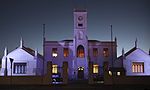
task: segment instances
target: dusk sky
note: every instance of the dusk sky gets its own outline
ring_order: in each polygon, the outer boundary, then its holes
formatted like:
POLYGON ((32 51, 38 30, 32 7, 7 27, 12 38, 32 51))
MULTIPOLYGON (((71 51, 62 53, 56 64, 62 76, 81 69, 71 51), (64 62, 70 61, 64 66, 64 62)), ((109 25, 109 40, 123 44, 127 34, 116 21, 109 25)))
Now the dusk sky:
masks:
POLYGON ((113 27, 113 37, 117 36, 118 48, 117 46, 118 52, 118 57, 121 53, 121 49, 124 48, 125 52, 131 49, 134 45, 136 38, 138 39, 138 47, 142 49, 147 52, 149 51, 150 45, 150 0, 0 0, 0 57, 2 57, 5 46, 9 47, 8 48, 9 52, 13 50, 19 46, 20 38, 22 37, 24 41, 26 47, 29 47, 33 49, 37 48, 42 55, 42 24, 46 24, 46 40, 58 41, 66 39, 73 39, 73 12, 74 8, 86 8, 88 13, 88 39, 103 41, 110 41, 110 23, 113 27))

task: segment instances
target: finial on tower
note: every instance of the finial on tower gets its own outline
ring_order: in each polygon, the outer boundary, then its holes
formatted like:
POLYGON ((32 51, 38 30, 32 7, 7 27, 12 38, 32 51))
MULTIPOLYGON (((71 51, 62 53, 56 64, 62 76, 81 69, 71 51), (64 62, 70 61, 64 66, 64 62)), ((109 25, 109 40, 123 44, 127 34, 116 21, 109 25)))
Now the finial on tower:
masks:
POLYGON ((5 47, 4 54, 4 56, 7 56, 8 51, 7 53, 7 47, 5 47))
POLYGON ((20 43, 20 48, 24 47, 23 46, 23 42, 24 43, 22 38, 21 36, 20 43))

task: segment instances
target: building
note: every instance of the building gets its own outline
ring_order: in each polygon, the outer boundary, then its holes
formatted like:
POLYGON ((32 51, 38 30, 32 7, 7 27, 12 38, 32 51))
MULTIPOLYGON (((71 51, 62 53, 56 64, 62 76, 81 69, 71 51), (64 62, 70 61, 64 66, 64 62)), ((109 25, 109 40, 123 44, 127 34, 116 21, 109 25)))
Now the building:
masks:
MULTIPOLYGON (((137 48, 137 39, 135 45, 132 49, 125 53, 123 48, 121 56, 117 58, 117 39, 112 39, 109 41, 89 40, 87 34, 87 10, 74 10, 73 14, 74 18, 74 36, 72 40, 52 41, 47 41, 43 33, 44 38, 43 39, 43 56, 40 55, 37 50, 33 50, 29 48, 25 47, 22 38, 20 41, 20 46, 11 52, 7 54, 7 48, 5 48, 4 55, 2 59, 2 65, 0 73, 1 76, 8 76, 12 75, 15 83, 15 80, 22 82, 22 79, 29 77, 32 84, 35 83, 34 78, 40 84, 67 84, 69 80, 89 80, 89 84, 98 83, 96 82, 107 84, 129 84, 127 83, 133 84, 136 82, 137 84, 145 82, 150 80, 150 50, 148 54, 139 48, 137 48), (26 76, 24 77, 18 77, 20 76, 26 76)), ((0 77, 0 80, 6 80, 6 84, 9 84, 8 77, 0 77)), ((25 85, 28 81, 27 79, 26 82, 23 82, 25 85)), ((45 28, 43 25, 43 31, 45 28)))
POLYGON ((20 46, 14 50, 7 54, 7 48, 5 48, 4 55, 2 59, 2 64, 1 71, 0 75, 3 76, 11 76, 9 75, 16 76, 23 76, 42 75, 43 67, 42 69, 43 65, 43 58, 37 51, 36 49, 35 51, 31 49, 24 46, 23 41, 21 38, 20 45, 20 46))
POLYGON ((68 76, 69 80, 75 79, 73 80, 84 79, 88 79, 91 74, 94 77, 103 77, 103 64, 104 62, 108 62, 109 63, 109 67, 113 67, 113 62, 117 57, 117 42, 116 38, 115 41, 103 41, 93 40, 89 40, 87 34, 87 11, 85 10, 74 10, 73 14, 74 18, 74 38, 71 40, 53 41, 48 41, 44 39, 44 58, 46 62, 48 61, 52 61, 52 73, 55 75, 59 75, 57 76, 62 77, 62 70, 63 62, 67 62, 68 64, 68 76), (89 69, 89 63, 92 63, 92 68, 91 66, 92 72, 93 73, 90 74, 89 69))
POLYGON ((149 67, 150 63, 150 55, 142 50, 143 49, 137 48, 137 46, 134 47, 130 50, 127 52, 125 54, 123 49, 123 54, 118 58, 121 62, 123 59, 123 66, 126 71, 126 76, 149 76, 150 74, 150 65, 149 67))

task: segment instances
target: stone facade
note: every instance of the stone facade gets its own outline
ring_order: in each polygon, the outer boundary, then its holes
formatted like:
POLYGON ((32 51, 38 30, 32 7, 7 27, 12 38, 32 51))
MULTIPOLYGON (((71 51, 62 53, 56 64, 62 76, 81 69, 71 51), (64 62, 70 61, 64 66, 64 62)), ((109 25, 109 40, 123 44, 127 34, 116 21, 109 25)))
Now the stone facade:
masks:
MULTIPOLYGON (((89 61, 93 63, 96 67, 94 73, 95 77, 98 76, 104 77, 103 76, 103 63, 104 61, 108 61, 109 63, 109 67, 112 67, 113 62, 117 57, 117 42, 115 38, 115 41, 104 41, 92 40, 88 40, 87 31, 87 11, 85 10, 74 10, 73 14, 74 18, 74 38, 71 40, 53 41, 49 41, 45 40, 44 43, 44 58, 46 62, 49 61, 53 61, 51 62, 59 68, 61 68, 63 66, 63 62, 68 62, 68 77, 70 80, 75 79, 73 80, 84 79, 89 79, 89 61)), ((59 70, 58 68, 58 71, 61 75, 62 73, 60 69, 59 70)), ((93 70, 93 65, 92 68, 93 70)))

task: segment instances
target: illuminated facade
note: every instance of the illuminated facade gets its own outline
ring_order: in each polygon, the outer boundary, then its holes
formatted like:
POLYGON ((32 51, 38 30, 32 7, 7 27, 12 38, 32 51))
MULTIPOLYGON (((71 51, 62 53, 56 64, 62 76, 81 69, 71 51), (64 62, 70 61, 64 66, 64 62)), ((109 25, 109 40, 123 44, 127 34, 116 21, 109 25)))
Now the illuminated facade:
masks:
POLYGON ((150 63, 150 55, 139 48, 137 48, 136 46, 130 50, 129 51, 118 58, 120 62, 121 61, 123 60, 123 67, 124 67, 126 71, 126 75, 129 76, 149 76, 150 74, 150 65, 149 67, 150 63))
POLYGON ((2 65, 0 73, 1 76, 12 76, 10 75, 15 76, 35 76, 42 75, 43 67, 42 69, 43 63, 42 65, 43 61, 43 58, 37 51, 36 49, 35 51, 31 49, 24 46, 23 44, 23 40, 21 38, 20 45, 20 46, 14 50, 7 54, 7 48, 5 48, 4 55, 2 59, 2 65), (13 59, 12 64, 10 60, 13 59))
MULTIPOLYGON (((44 43, 44 58, 46 62, 48 61, 52 61, 53 66, 54 66, 52 70, 53 74, 54 74, 58 73, 61 77, 62 72, 61 67, 62 69, 63 62, 68 62, 68 78, 71 79, 88 79, 89 77, 89 62, 91 62, 93 64, 92 71, 93 69, 92 74, 100 77, 103 77, 103 65, 104 61, 110 62, 109 63, 109 67, 112 67, 113 61, 111 60, 115 60, 117 57, 117 42, 115 38, 115 41, 103 41, 93 40, 89 40, 87 34, 87 14, 86 10, 74 10, 73 14, 74 16, 74 38, 71 40, 53 41, 49 41, 45 40, 44 43), (57 68, 56 66, 57 64, 57 68)), ((45 70, 46 72, 46 69, 45 70)))
POLYGON ((52 41, 47 41, 44 36, 43 41, 43 56, 41 56, 38 52, 24 46, 23 44, 23 40, 21 38, 20 45, 20 46, 8 54, 7 53, 7 49, 5 49, 3 58, 2 59, 2 64, 0 74, 2 76, 39 76, 49 74, 49 72, 53 74, 50 74, 52 75, 47 77, 52 78, 52 82, 57 83, 57 80, 61 82, 61 83, 67 81, 68 79, 71 80, 88 80, 92 82, 92 84, 94 80, 104 81, 104 77, 123 76, 146 76, 150 75, 150 55, 149 55, 145 52, 137 47, 137 42, 135 43, 135 47, 133 48, 129 51, 125 53, 124 54, 124 49, 122 50, 122 54, 118 59, 117 56, 117 39, 110 41, 89 40, 87 34, 87 11, 85 10, 74 10, 73 14, 74 16, 74 27, 73 32, 74 30, 74 35, 72 40, 52 41), (50 67, 47 66, 47 62, 49 62, 50 60, 50 67), (13 59, 12 65, 11 63, 11 59, 13 59), (51 69, 46 69, 49 68, 51 69))

